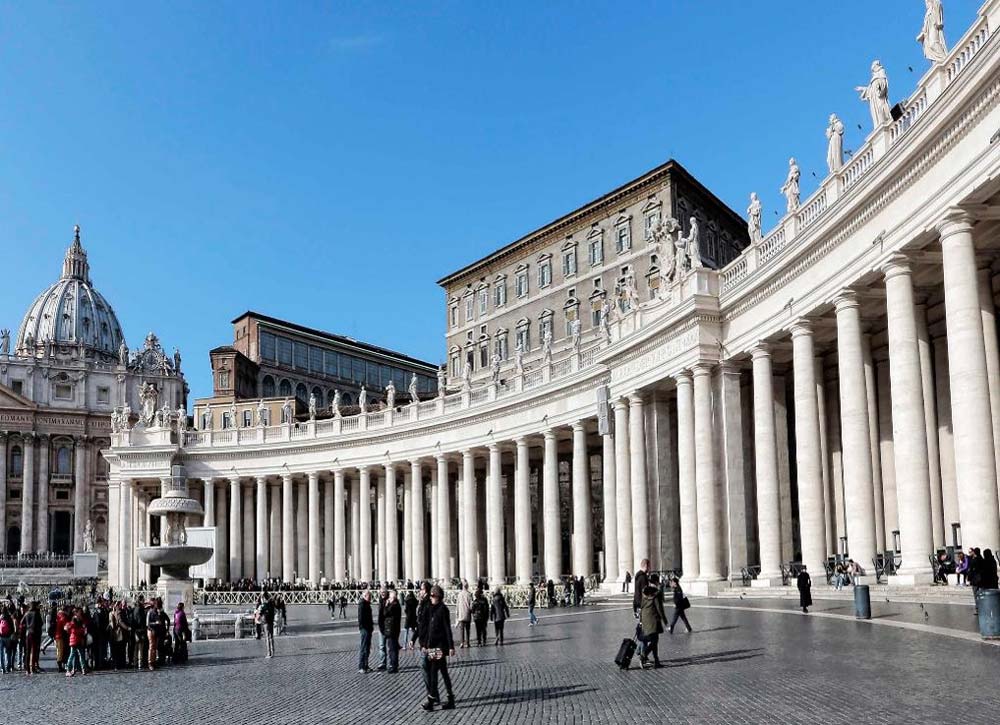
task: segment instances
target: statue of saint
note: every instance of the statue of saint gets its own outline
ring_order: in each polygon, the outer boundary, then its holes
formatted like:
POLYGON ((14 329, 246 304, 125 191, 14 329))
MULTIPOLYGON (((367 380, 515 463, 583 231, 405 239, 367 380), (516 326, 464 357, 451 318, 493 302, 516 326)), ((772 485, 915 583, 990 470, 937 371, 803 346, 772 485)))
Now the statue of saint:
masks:
POLYGON ((128 357, 129 351, 126 343, 123 339, 118 352, 119 360, 119 364, 123 366, 127 366, 128 362, 128 357))
POLYGON ((941 0, 925 0, 926 9, 921 32, 916 39, 922 46, 925 57, 933 63, 939 63, 944 61, 948 54, 944 32, 944 19, 943 8, 941 0))
POLYGON ((408 392, 411 404, 415 404, 419 402, 418 387, 417 374, 413 373, 409 381, 408 392))
POLYGON ((95 537, 92 521, 88 518, 86 522, 83 537, 83 546, 85 552, 89 553, 94 551, 95 537))
POLYGON ((446 384, 447 374, 445 369, 441 368, 437 370, 437 393, 438 397, 444 397, 446 389, 446 384))
POLYGON ((873 124, 873 129, 877 129, 891 122, 891 113, 889 101, 889 92, 887 75, 879 60, 874 60, 871 66, 872 76, 867 86, 859 86, 854 89, 860 93, 861 100, 868 101, 873 124))
POLYGON ((264 403, 262 399, 260 399, 257 406, 257 424, 259 427, 263 427, 267 425, 267 408, 264 403))
POLYGON ((173 356, 174 366, 174 371, 179 374, 181 371, 181 355, 178 348, 175 348, 173 356))
POLYGON ((282 424, 293 424, 293 411, 292 404, 289 398, 285 398, 282 405, 282 424))
POLYGON ((575 319, 571 321, 570 326, 572 345, 575 351, 579 351, 581 343, 581 323, 579 319, 575 319))
POLYGON ((466 364, 463 372, 462 385, 463 392, 471 392, 472 386, 472 366, 471 361, 466 364))
POLYGON ((494 354, 491 359, 491 374, 493 383, 499 383, 500 379, 501 365, 502 360, 499 354, 494 354))
POLYGON ((9 355, 10 351, 10 329, 2 329, 0 332, 0 355, 9 355))
POLYGON ((203 423, 203 429, 209 431, 213 430, 213 415, 211 405, 207 405, 204 414, 203 423))
POLYGON ((394 383, 391 379, 385 388, 386 392, 386 404, 389 409, 394 409, 395 404, 396 389, 394 383))
MULTIPOLYGON (((698 223, 696 217, 691 216, 689 221, 690 225, 689 233, 687 239, 687 250, 690 264, 692 269, 699 269, 703 267, 702 260, 700 254, 700 232, 698 223)), ((634 277, 632 283, 632 287, 635 288, 634 277)))
POLYGON ((751 243, 756 243, 762 240, 762 205, 755 191, 750 193, 750 203, 747 210, 748 220, 748 230, 751 243))
POLYGON ((358 396, 358 403, 361 413, 367 413, 367 393, 366 388, 362 386, 358 396))
POLYGON ((514 353, 515 371, 515 375, 522 375, 524 371, 524 347, 520 339, 516 341, 514 353))
POLYGON ((341 392, 339 389, 335 389, 333 399, 331 403, 332 412, 335 418, 341 418, 341 392))
POLYGON ((141 419, 145 427, 151 427, 154 422, 156 411, 156 405, 158 398, 158 391, 155 385, 147 382, 142 384, 140 391, 141 413, 141 419))
POLYGON ((542 343, 543 347, 543 357, 546 364, 551 363, 552 357, 552 333, 550 327, 546 327, 545 330, 542 343))
POLYGON ((606 343, 610 345, 611 339, 611 329, 610 327, 612 308, 606 297, 602 301, 600 312, 600 326, 602 335, 606 343))
POLYGON ((620 292, 621 296, 625 302, 628 311, 631 312, 637 310, 639 306, 639 299, 634 276, 630 271, 624 278, 620 292))
POLYGON ((311 393, 308 400, 308 412, 310 421, 315 420, 317 411, 317 403, 315 395, 311 393))
POLYGON ((790 213, 795 211, 799 208, 800 190, 799 182, 800 180, 800 170, 794 157, 789 159, 789 170, 785 182, 779 191, 786 197, 787 203, 786 211, 790 213))
POLYGON ((183 433, 187 427, 187 416, 186 409, 182 407, 179 407, 176 412, 176 419, 178 431, 179 433, 183 433))
POLYGON ((836 114, 831 114, 829 118, 829 124, 826 130, 826 136, 828 140, 827 162, 829 171, 835 173, 841 169, 843 165, 843 138, 845 130, 844 124, 840 120, 836 114))

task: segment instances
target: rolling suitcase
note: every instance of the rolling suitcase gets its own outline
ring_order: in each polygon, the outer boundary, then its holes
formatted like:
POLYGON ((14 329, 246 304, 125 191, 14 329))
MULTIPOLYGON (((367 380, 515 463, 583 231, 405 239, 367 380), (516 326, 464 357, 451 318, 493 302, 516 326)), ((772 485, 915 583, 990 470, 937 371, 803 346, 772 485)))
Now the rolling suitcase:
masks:
POLYGON ((615 663, 621 670, 629 670, 632 660, 635 654, 637 645, 635 638, 625 638, 622 642, 615 659, 615 663))

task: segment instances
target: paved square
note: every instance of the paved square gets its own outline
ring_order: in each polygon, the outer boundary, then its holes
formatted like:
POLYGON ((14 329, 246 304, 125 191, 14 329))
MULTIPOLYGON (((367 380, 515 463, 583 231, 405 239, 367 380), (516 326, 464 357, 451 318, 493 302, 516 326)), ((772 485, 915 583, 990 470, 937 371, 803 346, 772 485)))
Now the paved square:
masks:
MULTIPOLYGON (((556 610, 532 630, 520 613, 508 626, 506 646, 460 651, 451 666, 459 704, 455 712, 420 712, 422 685, 416 656, 404 652, 399 675, 356 673, 356 631, 353 619, 330 622, 325 608, 291 608, 289 636, 279 639, 276 659, 263 660, 263 644, 252 640, 203 642, 194 647, 189 665, 148 673, 103 673, 71 680, 50 674, 32 678, 3 675, 7 721, 95 723, 131 721, 150 723, 347 723, 351 722, 600 723, 670 722, 675 723, 994 723, 1000 702, 1000 688, 981 685, 1000 671, 1000 647, 927 632, 880 625, 880 621, 918 622, 925 617, 917 605, 876 603, 873 623, 798 615, 789 601, 702 600, 690 613, 696 633, 664 636, 661 651, 666 669, 618 671, 612 661, 619 642, 635 625, 630 611, 616 603, 573 610, 556 610)), ((968 608, 939 606, 931 616, 950 627, 973 621, 968 608)), ((851 613, 841 602, 821 602, 814 612, 851 613)))

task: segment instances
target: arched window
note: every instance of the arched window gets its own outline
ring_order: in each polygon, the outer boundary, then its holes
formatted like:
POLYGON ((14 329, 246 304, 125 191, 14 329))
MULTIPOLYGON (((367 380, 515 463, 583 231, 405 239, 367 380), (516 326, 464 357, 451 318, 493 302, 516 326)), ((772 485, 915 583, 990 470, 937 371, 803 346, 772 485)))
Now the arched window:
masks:
POLYGON ((342 396, 342 401, 343 405, 348 406, 352 405, 354 402, 353 395, 350 393, 344 393, 342 396))
POLYGON ((317 408, 323 408, 323 394, 322 390, 318 387, 314 387, 311 394, 315 397, 316 401, 317 408))
POLYGON ((304 403, 307 402, 308 396, 308 392, 306 386, 302 383, 298 383, 295 389, 295 397, 304 403))
POLYGON ((68 446, 62 445, 56 450, 55 471, 56 475, 70 475, 72 472, 72 457, 71 452, 68 446))
POLYGON ((262 397, 275 397, 275 381, 269 374, 262 379, 262 397))
POLYGON ((327 394, 327 396, 328 404, 332 406, 335 396, 335 391, 334 389, 330 389, 327 394))
POLYGON ((9 468, 9 475, 20 477, 23 475, 23 457, 22 448, 19 446, 15 446, 11 448, 9 468))
POLYGON ((283 397, 287 397, 291 396, 291 383, 286 379, 282 379, 279 385, 279 395, 283 397))

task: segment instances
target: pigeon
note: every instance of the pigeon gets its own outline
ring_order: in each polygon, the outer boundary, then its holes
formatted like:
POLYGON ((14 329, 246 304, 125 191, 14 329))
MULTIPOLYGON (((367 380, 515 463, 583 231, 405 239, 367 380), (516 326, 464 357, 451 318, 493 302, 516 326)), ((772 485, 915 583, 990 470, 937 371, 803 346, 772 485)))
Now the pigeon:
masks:
POLYGON ((744 593, 741 593, 739 598, 742 600, 744 599, 745 595, 744 593))

